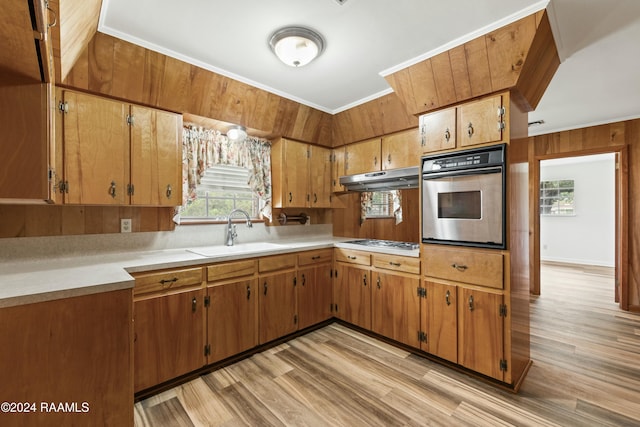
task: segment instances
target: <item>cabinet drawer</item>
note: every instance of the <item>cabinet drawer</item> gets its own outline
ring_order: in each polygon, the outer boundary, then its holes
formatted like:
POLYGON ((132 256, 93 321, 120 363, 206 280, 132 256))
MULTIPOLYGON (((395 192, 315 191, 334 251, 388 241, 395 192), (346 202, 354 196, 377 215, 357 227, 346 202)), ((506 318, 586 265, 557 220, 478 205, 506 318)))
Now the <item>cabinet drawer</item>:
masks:
POLYGON ((134 295, 171 290, 183 287, 201 285, 203 277, 203 270, 200 266, 196 268, 190 268, 166 271, 140 274, 134 275, 135 279, 134 295))
POLYGON ((294 268, 296 264, 296 254, 286 254, 284 255, 272 256, 259 259, 259 272, 266 272, 294 268))
POLYGON ((209 282, 218 281, 231 278, 253 275, 257 271, 258 261, 255 259, 241 261, 217 264, 208 266, 206 270, 207 272, 207 281, 209 282))
POLYGON ((365 265, 371 265, 371 257, 370 253, 347 249, 337 248, 335 252, 336 261, 354 264, 365 265))
POLYGON ((503 288, 503 255, 500 253, 492 253, 461 249, 448 249, 429 247, 424 247, 424 271, 426 276, 433 277, 501 289, 503 288))
POLYGON ((420 258, 406 257, 396 255, 378 254, 373 254, 373 266, 377 268, 403 272, 414 274, 420 274, 420 258))
POLYGON ((331 262, 333 253, 333 249, 322 249, 324 250, 310 251, 298 254, 298 265, 300 266, 330 262, 331 262))

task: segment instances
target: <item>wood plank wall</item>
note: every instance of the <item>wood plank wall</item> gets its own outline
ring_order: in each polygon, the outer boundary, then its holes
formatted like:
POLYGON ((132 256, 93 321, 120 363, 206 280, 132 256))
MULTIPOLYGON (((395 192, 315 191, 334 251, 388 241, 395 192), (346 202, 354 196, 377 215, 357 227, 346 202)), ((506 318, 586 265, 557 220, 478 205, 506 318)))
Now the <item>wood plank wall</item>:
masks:
POLYGON ((181 113, 187 113, 236 124, 293 139, 330 147, 332 115, 301 104, 167 56, 101 33, 97 33, 93 38, 63 82, 65 86, 181 113))
MULTIPOLYGON (((626 243, 628 247, 628 294, 629 310, 640 312, 640 119, 627 121, 560 132, 528 138, 530 162, 537 162, 542 159, 592 154, 603 152, 612 152, 627 147, 628 159, 628 234, 626 243)), ((529 168, 535 173, 530 173, 530 200, 532 205, 535 200, 535 180, 539 178, 532 163, 529 168)), ((534 236, 539 236, 539 222, 534 219, 540 217, 534 212, 532 216, 532 228, 534 236)), ((538 273, 534 267, 532 271, 532 283, 539 288, 539 278, 538 273)), ((532 257, 539 256, 539 242, 537 247, 532 247, 532 257)), ((534 266, 537 261, 533 260, 534 266)))
POLYGON ((376 219, 367 219, 364 224, 360 225, 360 193, 345 193, 339 196, 340 201, 345 207, 333 210, 333 232, 334 236, 361 238, 370 238, 411 242, 418 243, 420 238, 419 199, 419 189, 402 190, 403 223, 396 225, 394 218, 376 219))
POLYGON ((171 231, 175 229, 175 225, 172 220, 174 208, 136 207, 65 206, 49 205, 0 205, 0 238, 47 236, 120 233, 120 218, 132 218, 132 232, 159 231, 171 231))

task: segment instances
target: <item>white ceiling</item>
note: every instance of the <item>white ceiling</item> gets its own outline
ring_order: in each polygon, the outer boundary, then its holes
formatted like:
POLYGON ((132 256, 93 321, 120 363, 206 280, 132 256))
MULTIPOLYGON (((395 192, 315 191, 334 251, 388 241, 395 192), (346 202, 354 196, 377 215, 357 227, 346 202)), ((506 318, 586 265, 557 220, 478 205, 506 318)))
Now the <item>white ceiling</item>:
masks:
POLYGON ((99 31, 174 57, 324 111, 334 114, 391 92, 383 76, 443 51, 547 7, 562 63, 537 109, 529 114, 529 121, 544 120, 546 124, 530 128, 531 135, 640 117, 640 0, 396 0, 348 0, 341 5, 337 0, 135 0, 103 0, 99 31), (312 63, 302 68, 291 68, 281 63, 269 49, 268 39, 275 30, 288 25, 308 26, 322 34, 326 42, 325 52, 312 63))

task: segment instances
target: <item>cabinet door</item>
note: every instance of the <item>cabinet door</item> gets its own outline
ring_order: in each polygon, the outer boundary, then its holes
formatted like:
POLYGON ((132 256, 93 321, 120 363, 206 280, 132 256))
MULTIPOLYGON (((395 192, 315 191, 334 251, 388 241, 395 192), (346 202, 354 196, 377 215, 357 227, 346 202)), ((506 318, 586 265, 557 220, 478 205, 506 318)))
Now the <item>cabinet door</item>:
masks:
POLYGON ((294 141, 284 140, 284 166, 282 170, 277 173, 282 173, 283 193, 283 207, 309 207, 309 158, 308 145, 294 141))
POLYGON ((345 148, 343 147, 332 149, 332 173, 331 192, 340 192, 345 191, 344 186, 340 185, 339 178, 345 175, 345 148))
POLYGON ((502 96, 496 96, 458 106, 458 146, 462 147, 485 143, 500 142, 503 140, 504 118, 502 107, 502 96))
POLYGON ((336 277, 334 293, 334 299, 336 306, 336 316, 345 321, 367 329, 371 329, 371 270, 340 263, 336 263, 336 277))
POLYGON ((418 128, 416 128, 383 137, 381 145, 382 165, 382 169, 385 170, 400 168, 420 166, 421 148, 421 136, 418 128))
POLYGON ((427 281, 425 282, 426 296, 426 305, 425 310, 422 314, 423 323, 422 330, 427 332, 427 342, 423 346, 423 350, 454 363, 458 363, 457 352, 457 297, 456 286, 427 281))
POLYGON ((301 329, 314 325, 332 317, 331 309, 332 297, 331 267, 329 263, 298 270, 297 290, 298 306, 298 328, 301 329))
POLYGON ((207 291, 210 298, 210 305, 208 309, 208 343, 211 347, 211 352, 207 363, 213 363, 255 347, 258 343, 258 284, 257 279, 248 279, 222 285, 210 286, 207 291))
POLYGON ((382 273, 375 273, 375 280, 372 285, 372 331, 416 348, 420 348, 420 342, 418 338, 418 333, 420 329, 420 301, 417 291, 421 279, 404 276, 382 273))
POLYGON ((138 205, 167 206, 176 206, 182 203, 182 188, 181 181, 182 173, 181 136, 182 119, 181 115, 138 106, 131 106, 133 121, 131 128, 131 183, 132 187, 131 204, 138 205))
POLYGON ((63 118, 64 134, 64 155, 65 179, 68 183, 68 188, 65 194, 65 203, 94 205, 120 205, 128 203, 127 186, 129 182, 129 128, 127 124, 128 104, 75 92, 65 91, 63 96, 67 111, 63 118))
POLYGON ((297 329, 296 284, 296 277, 295 272, 291 271, 267 276, 260 276, 259 281, 259 338, 260 345, 286 335, 293 332, 297 329))
POLYGON ((187 373, 205 365, 204 346, 204 324, 205 320, 204 299, 205 289, 198 290, 134 301, 134 387, 136 392, 142 390, 187 373))
POLYGON ((423 153, 452 149, 456 147, 456 108, 452 108, 424 115, 420 117, 420 127, 422 151, 423 153))
POLYGON ((504 353, 504 328, 503 319, 500 315, 500 307, 504 296, 477 290, 459 287, 458 292, 458 363, 470 369, 502 381, 503 373, 500 368, 500 363, 504 353))
POLYGON ((381 168, 381 139, 379 138, 369 140, 347 145, 345 149, 345 175, 351 175, 375 171, 379 171, 381 168))
POLYGON ((331 203, 330 199, 331 191, 331 150, 323 147, 315 146, 309 146, 309 181, 310 207, 319 208, 331 208, 331 203))
MULTIPOLYGON (((49 167, 52 163, 49 157, 50 152, 50 145, 55 141, 49 136, 50 122, 51 85, 35 83, 23 85, 1 85, 0 90, 0 99, 2 103, 0 114, 0 125, 3 140, 0 144, 0 159, 2 159, 2 170, 0 174, 0 199, 19 199, 50 200, 52 194, 48 178, 49 167)), ((30 44, 33 48, 33 38, 30 44)), ((7 47, 5 43, 3 50, 7 47)))

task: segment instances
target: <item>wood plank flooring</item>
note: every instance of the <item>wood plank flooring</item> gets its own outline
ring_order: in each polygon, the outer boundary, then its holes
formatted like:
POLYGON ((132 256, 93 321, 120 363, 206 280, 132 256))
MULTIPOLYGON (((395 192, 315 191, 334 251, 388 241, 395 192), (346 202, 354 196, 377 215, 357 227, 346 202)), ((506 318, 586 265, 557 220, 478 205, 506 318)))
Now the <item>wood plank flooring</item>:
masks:
POLYGON ((640 426, 640 316, 620 311, 614 301, 612 270, 545 265, 542 271, 542 295, 531 299, 531 352, 534 363, 519 393, 514 394, 406 352, 337 324, 333 324, 135 404, 135 426, 494 426, 640 426))

